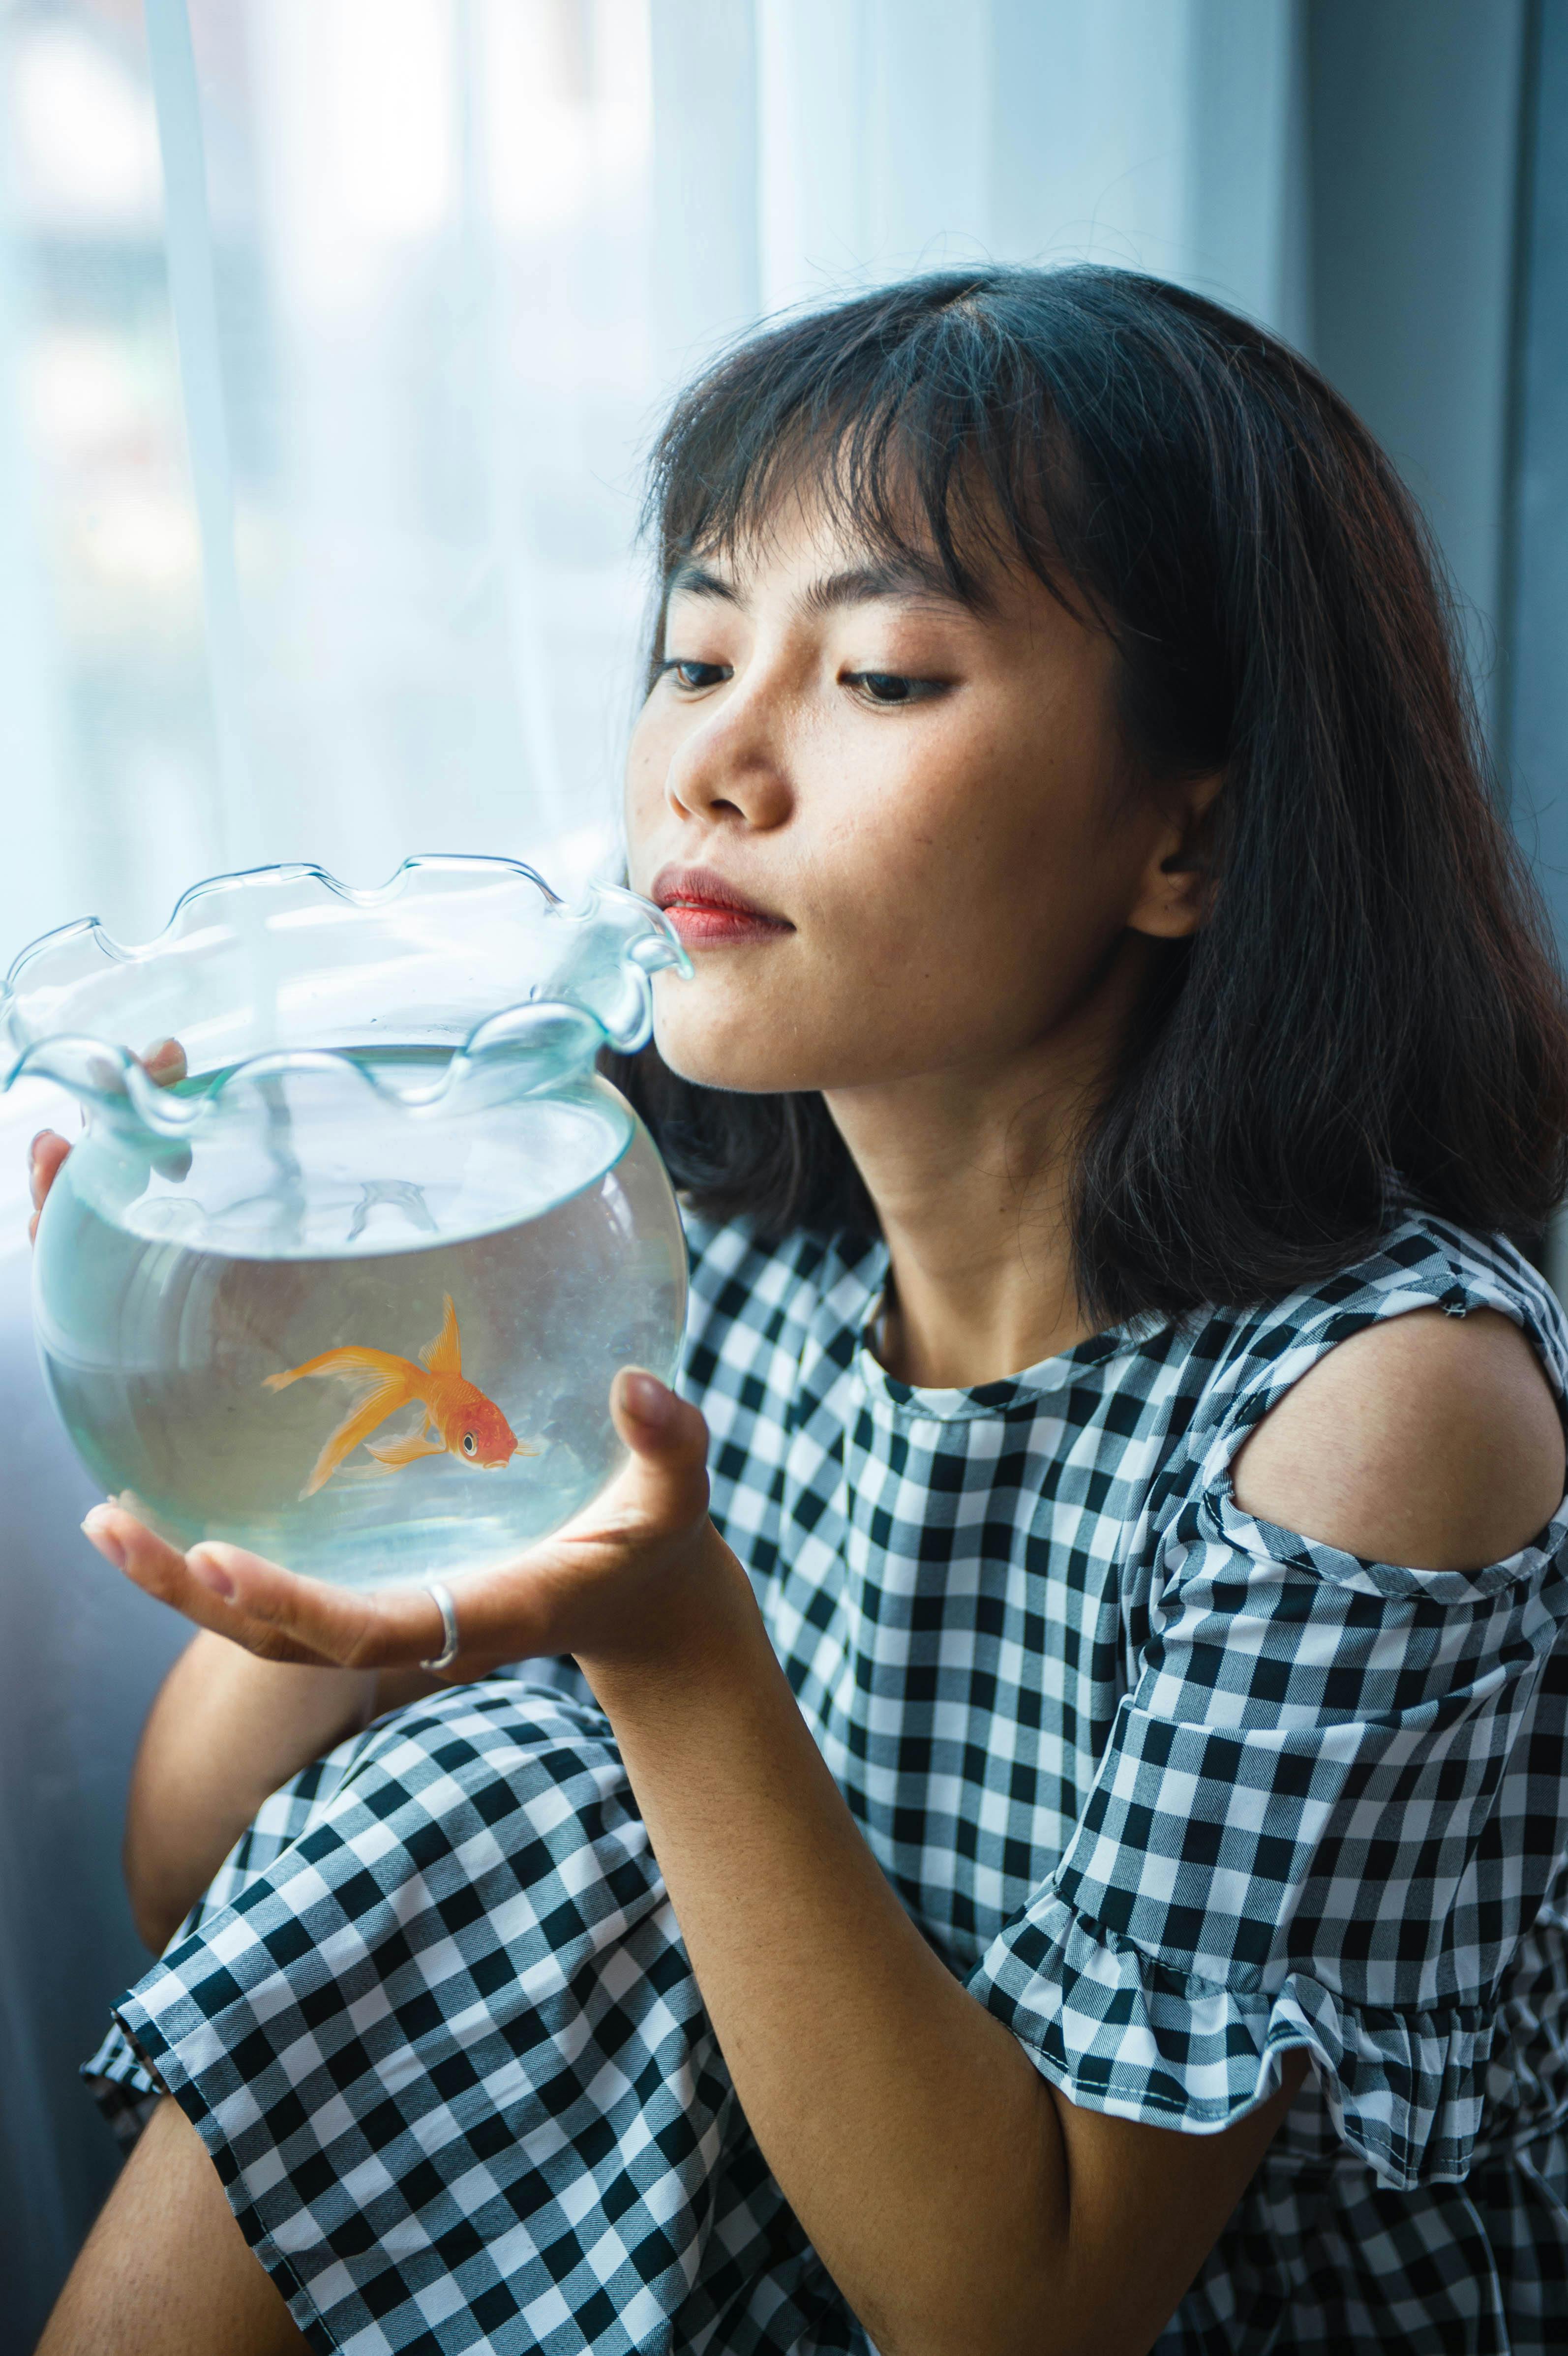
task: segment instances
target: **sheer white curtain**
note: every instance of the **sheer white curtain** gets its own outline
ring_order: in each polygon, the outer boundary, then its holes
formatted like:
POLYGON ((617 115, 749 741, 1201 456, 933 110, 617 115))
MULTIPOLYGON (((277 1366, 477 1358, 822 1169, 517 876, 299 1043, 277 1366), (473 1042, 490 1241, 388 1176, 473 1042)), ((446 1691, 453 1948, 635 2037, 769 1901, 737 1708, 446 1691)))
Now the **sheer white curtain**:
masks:
POLYGON ((459 844, 534 855, 570 884, 607 855, 641 594, 630 545, 640 452, 671 383, 722 335, 827 287, 976 256, 1120 258, 1220 290, 1266 318, 1294 324, 1291 0, 14 0, 0 14, 7 158, 0 195, 0 467, 7 492, 0 596, 7 858, 0 873, 0 950, 91 907, 131 938, 157 927, 178 887, 217 866, 305 856, 372 882, 412 848, 459 844))
MULTIPOLYGON (((91 911, 128 941, 157 930, 182 886, 223 866, 305 857, 371 884, 413 850, 477 848, 528 857, 567 888, 613 855, 617 771, 632 704, 643 581, 632 543, 640 455, 673 384, 720 341, 765 311, 911 268, 979 257, 1116 259, 1187 280, 1294 332, 1304 314, 1294 0, 0 0, 0 965, 38 931, 91 911)), ((0 2271, 8 2285, 0 2350, 26 2350, 113 2163, 70 2073, 109 1996, 139 1968, 114 1874, 119 1801, 136 1723, 178 1632, 98 1567, 73 1529, 89 1496, 39 1398, 27 1331, 20 1219, 20 1137, 42 1111, 38 1095, 0 1111, 0 1414, 7 1505, 0 1674, 0 2271)))

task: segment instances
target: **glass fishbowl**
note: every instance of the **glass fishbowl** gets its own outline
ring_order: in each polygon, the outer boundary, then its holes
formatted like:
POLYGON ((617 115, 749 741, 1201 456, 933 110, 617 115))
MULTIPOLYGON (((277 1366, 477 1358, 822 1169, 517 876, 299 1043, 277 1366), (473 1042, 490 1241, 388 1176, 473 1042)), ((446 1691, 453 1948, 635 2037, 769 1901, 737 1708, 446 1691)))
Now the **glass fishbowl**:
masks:
POLYGON ((124 948, 91 920, 48 935, 22 954, 0 991, 0 1086, 34 1074, 65 1085, 85 1108, 85 1130, 51 1190, 38 1230, 34 1301, 42 1362, 52 1399, 95 1480, 174 1544, 225 1538, 309 1575, 359 1587, 455 1576, 506 1559, 569 1520, 600 1493, 625 1456, 607 1411, 613 1376, 629 1363, 672 1379, 684 1323, 686 1258, 675 1197, 652 1141, 627 1101, 595 1068, 602 1046, 633 1049, 650 1035, 653 973, 691 969, 667 918, 628 891, 600 886, 569 907, 531 870, 508 860, 411 859, 381 890, 351 891, 317 868, 293 864, 214 879, 187 893, 156 941, 124 948), (141 1060, 167 1037, 183 1047, 187 1076, 160 1087, 141 1060))

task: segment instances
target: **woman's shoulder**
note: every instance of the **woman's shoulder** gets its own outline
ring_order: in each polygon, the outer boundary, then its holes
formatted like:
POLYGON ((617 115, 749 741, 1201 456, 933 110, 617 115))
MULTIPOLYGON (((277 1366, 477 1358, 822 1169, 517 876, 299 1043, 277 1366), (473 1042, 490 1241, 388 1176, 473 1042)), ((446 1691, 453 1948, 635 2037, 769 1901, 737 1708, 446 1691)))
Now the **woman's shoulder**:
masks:
POLYGON ((1368 1560, 1420 1563, 1434 1570, 1472 1570, 1519 1550, 1556 1514, 1563 1494, 1563 1420, 1568 1403, 1568 1323, 1545 1280, 1506 1238, 1477 1236, 1417 1209, 1407 1209, 1371 1251, 1328 1280, 1260 1311, 1238 1326, 1218 1424, 1237 1503, 1248 1514, 1368 1560))
POLYGON ((1226 1389, 1246 1399, 1249 1418, 1255 1421, 1319 1359, 1371 1328, 1434 1310, 1457 1323, 1481 1312, 1503 1317, 1522 1333, 1557 1397, 1568 1398, 1568 1320, 1546 1279, 1506 1237, 1471 1232, 1412 1204, 1402 1208, 1372 1247, 1323 1278, 1254 1307, 1218 1314, 1222 1339, 1217 1356, 1226 1389))

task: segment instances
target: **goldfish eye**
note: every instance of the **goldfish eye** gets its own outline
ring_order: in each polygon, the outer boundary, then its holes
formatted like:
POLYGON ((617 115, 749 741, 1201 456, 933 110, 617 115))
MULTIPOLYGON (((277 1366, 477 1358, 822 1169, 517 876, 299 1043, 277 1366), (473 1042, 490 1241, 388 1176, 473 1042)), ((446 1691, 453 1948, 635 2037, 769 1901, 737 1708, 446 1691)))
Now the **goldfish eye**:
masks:
POLYGON ((462 1444, 465 1452, 471 1456, 476 1453, 477 1444, 475 1434, 471 1431, 464 1433, 462 1444))

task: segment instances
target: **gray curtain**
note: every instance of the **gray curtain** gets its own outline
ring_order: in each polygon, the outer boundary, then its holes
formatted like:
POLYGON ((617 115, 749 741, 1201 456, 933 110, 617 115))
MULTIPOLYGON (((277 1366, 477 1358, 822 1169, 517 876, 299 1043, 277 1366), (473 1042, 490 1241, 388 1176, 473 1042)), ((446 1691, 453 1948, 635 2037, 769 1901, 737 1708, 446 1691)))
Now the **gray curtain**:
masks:
POLYGON ((1520 180, 1520 271, 1515 317, 1517 339, 1507 602, 1509 614, 1505 744, 1517 830, 1533 859, 1563 944, 1568 948, 1568 0, 1536 0, 1530 19, 1520 180))
POLYGON ((0 1255, 0 1401, 4 1402, 3 1537, 0 1540, 0 2356, 25 2356, 118 2165, 115 2147, 75 2074, 97 2038, 113 1997, 148 1966, 128 1915, 119 1869, 120 1819, 135 1740, 152 1694, 188 1632, 98 1559, 76 1526, 97 1496, 45 1397, 30 1332, 28 1257, 24 1248, 0 1255))

